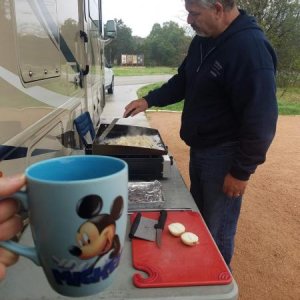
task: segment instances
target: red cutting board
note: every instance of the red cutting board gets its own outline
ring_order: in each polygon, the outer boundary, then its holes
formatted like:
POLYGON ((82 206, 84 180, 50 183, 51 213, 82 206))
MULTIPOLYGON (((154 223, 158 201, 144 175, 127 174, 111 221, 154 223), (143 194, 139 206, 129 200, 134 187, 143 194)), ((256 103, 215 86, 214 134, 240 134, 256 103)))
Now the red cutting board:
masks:
MULTIPOLYGON (((167 219, 162 236, 162 244, 160 249, 155 242, 148 241, 136 238, 132 239, 132 255, 134 268, 145 273, 149 276, 147 277, 138 273, 133 275, 133 281, 134 285, 140 288, 161 287, 187 286, 210 285, 225 285, 231 283, 232 277, 226 265, 204 222, 200 214, 192 211, 168 211, 167 219), (198 235, 199 239, 199 244, 192 246, 185 245, 181 242, 180 237, 175 237, 170 234, 168 230, 168 224, 175 222, 181 223, 186 227, 186 231, 192 232, 198 235)), ((159 212, 143 212, 141 216, 157 220, 159 216, 159 212)), ((131 215, 131 222, 134 220, 135 214, 131 215)))

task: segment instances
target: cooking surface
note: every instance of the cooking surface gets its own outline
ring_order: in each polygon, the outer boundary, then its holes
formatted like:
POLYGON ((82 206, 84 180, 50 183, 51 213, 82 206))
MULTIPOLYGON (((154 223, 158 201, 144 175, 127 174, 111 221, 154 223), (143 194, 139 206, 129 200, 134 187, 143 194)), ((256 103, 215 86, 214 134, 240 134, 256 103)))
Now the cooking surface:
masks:
POLYGON ((122 125, 116 124, 109 133, 106 137, 106 140, 112 140, 123 137, 140 136, 149 136, 154 137, 154 139, 157 144, 158 148, 151 148, 134 146, 122 145, 118 145, 108 144, 103 141, 99 141, 99 138, 109 124, 101 124, 99 128, 95 139, 92 146, 94 154, 100 154, 117 156, 118 155, 131 155, 137 156, 146 155, 159 156, 164 155, 168 153, 167 148, 164 144, 158 130, 150 128, 137 126, 122 125))
MULTIPOLYGON (((191 211, 168 211, 167 221, 162 236, 162 243, 161 248, 158 248, 155 242, 147 241, 136 238, 132 239, 132 255, 134 268, 138 270, 146 273, 146 275, 137 273, 133 276, 133 282, 136 286, 141 288, 158 287, 186 286, 207 285, 223 285, 231 283, 232 278, 223 259, 211 237, 199 213, 191 211), (180 237, 175 237, 170 234, 168 230, 168 224, 175 222, 181 223, 186 227, 186 231, 192 232, 198 235, 200 243, 195 246, 189 246, 185 245, 181 242, 180 237)), ((143 212, 141 216, 158 220, 159 212, 143 212)), ((131 223, 136 215, 135 214, 131 215, 131 223)))

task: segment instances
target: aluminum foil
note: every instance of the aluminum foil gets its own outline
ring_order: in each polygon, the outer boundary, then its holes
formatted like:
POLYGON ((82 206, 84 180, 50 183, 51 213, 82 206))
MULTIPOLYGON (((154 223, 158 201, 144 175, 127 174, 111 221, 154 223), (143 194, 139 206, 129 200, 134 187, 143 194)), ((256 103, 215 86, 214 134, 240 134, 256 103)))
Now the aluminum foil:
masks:
POLYGON ((162 190, 162 185, 159 181, 155 180, 156 181, 142 182, 129 182, 128 187, 128 191, 129 209, 135 209, 140 208, 138 209, 149 208, 161 208, 164 204, 164 200, 162 190))

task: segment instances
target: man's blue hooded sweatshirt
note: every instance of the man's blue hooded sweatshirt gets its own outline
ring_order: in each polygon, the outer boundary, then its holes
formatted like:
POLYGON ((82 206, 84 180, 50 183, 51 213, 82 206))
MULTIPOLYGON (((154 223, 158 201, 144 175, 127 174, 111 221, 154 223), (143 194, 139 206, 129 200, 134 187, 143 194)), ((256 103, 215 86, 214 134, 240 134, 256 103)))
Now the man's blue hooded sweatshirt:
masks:
POLYGON ((261 29, 258 26, 254 18, 247 15, 243 10, 240 14, 222 34, 214 39, 195 36, 191 43, 187 56, 179 68, 178 73, 160 88, 149 93, 145 98, 149 106, 165 106, 185 99, 184 104, 180 134, 186 144, 194 148, 207 148, 233 141, 239 141, 239 149, 230 171, 231 175, 241 180, 247 180, 255 170, 257 166, 265 161, 266 154, 275 134, 278 113, 276 95, 275 77, 276 69, 276 55, 261 29))

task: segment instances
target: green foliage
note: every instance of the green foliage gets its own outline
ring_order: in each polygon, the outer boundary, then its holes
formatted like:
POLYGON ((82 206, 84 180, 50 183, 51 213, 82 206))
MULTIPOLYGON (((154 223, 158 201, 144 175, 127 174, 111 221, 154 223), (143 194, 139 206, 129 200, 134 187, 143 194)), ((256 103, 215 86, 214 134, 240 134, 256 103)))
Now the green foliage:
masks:
POLYGON ((124 24, 122 20, 115 20, 117 25, 117 37, 105 47, 105 56, 108 62, 120 65, 121 63, 121 54, 132 54, 130 55, 144 54, 145 58, 145 65, 150 66, 161 66, 178 67, 186 54, 189 45, 192 37, 185 35, 185 29, 181 28, 177 23, 171 21, 164 23, 162 27, 158 24, 154 24, 150 35, 145 39, 138 37, 132 37, 132 30, 124 24))
POLYGON ((277 82, 279 87, 294 86, 299 86, 300 60, 300 5, 299 0, 254 0, 250 1, 246 0, 237 0, 238 5, 249 13, 255 16, 258 22, 265 32, 270 41, 274 47, 278 57, 278 71, 277 82))
POLYGON ((113 40, 107 45, 105 47, 105 56, 108 62, 111 64, 116 60, 117 64, 121 64, 121 54, 128 53, 135 53, 137 48, 136 40, 133 37, 131 28, 127 27, 121 19, 119 20, 115 20, 117 25, 117 38, 113 40))
POLYGON ((165 22, 162 27, 158 24, 154 24, 154 25, 150 34, 145 41, 145 58, 151 66, 152 65, 178 66, 181 63, 185 56, 189 45, 192 38, 185 36, 185 30, 179 27, 177 23, 171 21, 169 22, 165 22))

